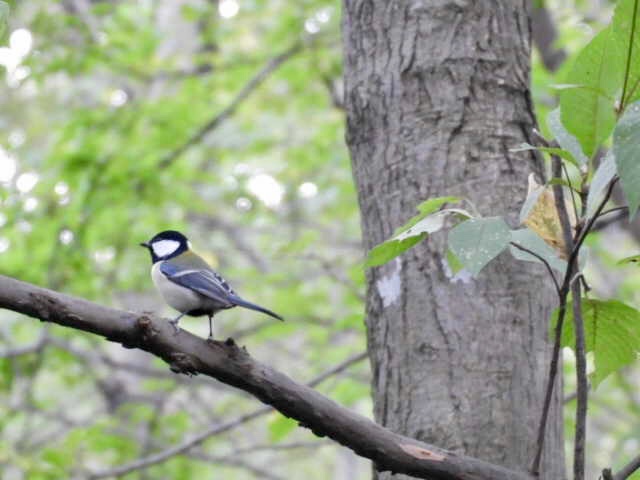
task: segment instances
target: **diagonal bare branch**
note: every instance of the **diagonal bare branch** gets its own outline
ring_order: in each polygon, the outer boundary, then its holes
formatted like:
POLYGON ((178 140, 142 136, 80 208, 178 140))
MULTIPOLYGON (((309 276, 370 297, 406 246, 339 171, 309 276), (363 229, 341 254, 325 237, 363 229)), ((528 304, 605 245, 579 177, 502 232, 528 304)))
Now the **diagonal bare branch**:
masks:
POLYGON ((612 473, 611 469, 603 469, 602 476, 603 480, 625 480, 631 476, 635 472, 640 469, 640 454, 634 458, 618 472, 614 474, 612 473))
POLYGON ((521 480, 532 478, 526 474, 511 470, 477 459, 458 454, 397 434, 338 404, 309 387, 295 382, 284 374, 252 358, 245 348, 237 346, 231 338, 225 342, 204 340, 182 330, 176 335, 168 322, 147 313, 140 314, 105 307, 83 299, 62 294, 4 276, 0 276, 0 307, 64 326, 93 333, 129 348, 139 348, 165 360, 174 372, 192 375, 203 374, 245 391, 311 430, 318 436, 326 436, 352 450, 359 455, 372 460, 377 470, 403 473, 432 480, 521 480))
POLYGON ((222 123, 232 116, 243 101, 248 97, 276 70, 284 63, 302 50, 304 45, 302 42, 296 42, 283 52, 269 60, 245 85, 225 108, 213 117, 196 131, 183 143, 163 157, 158 164, 158 168, 163 169, 168 167, 179 157, 186 151, 201 141, 207 134, 215 129, 222 123))

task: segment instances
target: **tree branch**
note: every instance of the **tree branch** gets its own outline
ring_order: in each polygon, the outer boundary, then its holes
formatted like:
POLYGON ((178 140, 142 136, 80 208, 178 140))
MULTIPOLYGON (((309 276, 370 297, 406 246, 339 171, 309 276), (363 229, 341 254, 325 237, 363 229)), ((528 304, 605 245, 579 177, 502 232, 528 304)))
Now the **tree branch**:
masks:
POLYGON ((303 42, 297 42, 280 54, 269 60, 249 81, 238 93, 228 105, 201 127, 188 139, 181 145, 176 148, 161 159, 158 165, 158 169, 163 169, 168 167, 180 156, 187 150, 199 142, 209 133, 234 114, 239 105, 257 89, 269 76, 273 72, 289 59, 302 50, 303 46, 303 42))
POLYGON ((218 455, 220 456, 206 455, 201 453, 189 452, 189 458, 211 465, 214 464, 219 464, 244 469, 252 473, 254 477, 263 480, 284 480, 284 478, 278 475, 273 474, 270 470, 258 467, 231 455, 218 455))
POLYGON ((634 472, 640 469, 640 454, 634 458, 624 467, 620 471, 613 475, 611 469, 604 469, 602 473, 603 480, 625 480, 631 476, 634 472))
POLYGON ((91 480, 95 480, 105 478, 115 478, 123 476, 135 471, 144 469, 166 461, 175 456, 183 453, 200 444, 210 437, 233 429, 240 425, 272 411, 270 407, 266 406, 246 414, 226 423, 214 425, 204 431, 189 438, 180 444, 120 466, 92 473, 87 476, 91 480))
MULTIPOLYGON (((547 421, 550 409, 560 361, 561 338, 564 320, 566 313, 567 301, 570 285, 570 279, 573 275, 575 259, 568 255, 567 270, 564 275, 563 283, 559 291, 559 302, 558 313, 554 333, 554 341, 543 407, 537 432, 536 450, 531 470, 534 475, 538 476, 543 451, 547 421)), ((555 206, 561 226, 566 253, 573 252, 573 237, 564 199, 564 195, 561 185, 555 184, 553 188, 555 206)), ((562 164, 560 158, 553 156, 552 161, 552 178, 562 178, 562 164)))
POLYGON ((378 471, 390 471, 433 480, 529 480, 528 475, 442 449, 392 432, 364 417, 343 407, 309 387, 297 383, 285 375, 253 359, 245 349, 237 346, 231 338, 225 342, 204 340, 182 330, 176 335, 169 323, 148 313, 136 314, 99 305, 83 299, 62 294, 0 275, 0 307, 15 311, 46 321, 100 335, 127 348, 139 348, 165 360, 174 372, 192 375, 203 374, 245 391, 311 430, 318 436, 326 436, 354 451, 358 455, 371 459, 378 471))
MULTIPOLYGON (((592 224, 588 223, 574 239, 574 234, 564 197, 564 192, 561 185, 554 185, 553 189, 556 209, 560 220, 568 261, 562 288, 563 295, 561 299, 561 304, 566 311, 567 293, 570 289, 573 296, 572 308, 574 319, 576 365, 577 387, 577 399, 573 473, 574 471, 574 480, 583 480, 585 463, 584 452, 586 432, 586 416, 588 396, 586 369, 585 336, 581 305, 581 284, 573 281, 574 275, 578 270, 579 251, 582 243, 592 224)), ((555 156, 552 159, 553 176, 561 179, 563 163, 561 159, 555 156)), ((556 335, 561 334, 562 326, 556 330, 556 335)), ((598 215, 604 205, 603 204, 594 217, 598 215)), ((556 343, 561 339, 556 338, 556 343)))
POLYGON ((16 347, 0 351, 0 358, 5 359, 12 358, 42 351, 45 347, 47 343, 47 337, 43 335, 43 336, 33 343, 28 345, 16 347))
POLYGON ((557 279, 549 263, 541 256, 535 252, 515 242, 510 242, 510 246, 511 245, 516 248, 531 255, 539 260, 543 263, 552 279, 557 293, 559 297, 561 294, 561 289, 557 279))
POLYGON ((561 66, 567 56, 565 51, 561 48, 557 48, 555 44, 558 36, 556 27, 553 20, 551 13, 545 6, 543 2, 538 2, 530 0, 531 6, 532 37, 544 65, 549 71, 554 72, 561 66))
POLYGON ((588 382, 586 370, 586 354, 584 320, 582 316, 582 308, 581 303, 582 299, 581 284, 579 281, 574 281, 571 288, 575 338, 576 372, 577 380, 577 395, 576 418, 574 453, 574 480, 583 480, 585 475, 586 420, 587 409, 588 405, 588 382))

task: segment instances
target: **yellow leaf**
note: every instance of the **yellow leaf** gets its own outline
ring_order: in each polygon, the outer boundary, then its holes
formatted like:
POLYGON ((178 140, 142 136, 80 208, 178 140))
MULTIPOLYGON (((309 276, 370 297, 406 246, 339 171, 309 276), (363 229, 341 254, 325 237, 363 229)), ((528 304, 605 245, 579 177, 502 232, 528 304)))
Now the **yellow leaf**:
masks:
MULTIPOLYGON (((555 203, 555 199, 552 187, 547 186, 543 186, 537 183, 533 174, 529 175, 528 197, 533 194, 537 190, 542 189, 537 200, 522 223, 537 234, 549 245, 557 251, 560 258, 567 259, 567 254, 561 224, 555 203)), ((565 201, 571 224, 573 228, 576 223, 574 212, 572 207, 565 195, 565 201)))

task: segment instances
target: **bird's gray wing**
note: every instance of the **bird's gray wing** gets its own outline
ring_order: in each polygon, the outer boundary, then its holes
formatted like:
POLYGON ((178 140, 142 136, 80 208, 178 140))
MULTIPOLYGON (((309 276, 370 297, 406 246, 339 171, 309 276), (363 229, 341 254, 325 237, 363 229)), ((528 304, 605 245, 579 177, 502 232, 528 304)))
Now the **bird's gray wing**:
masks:
POLYGON ((232 299, 236 297, 235 293, 228 284, 222 277, 212 270, 206 269, 185 269, 173 264, 170 260, 162 263, 160 270, 169 280, 181 286, 192 290, 225 306, 232 306, 235 304, 232 299))
POLYGON ((279 320, 284 320, 281 316, 265 308, 247 301, 237 296, 224 279, 214 271, 208 268, 199 268, 191 269, 182 267, 174 264, 169 260, 162 263, 159 270, 171 281, 213 300, 220 305, 220 308, 229 308, 235 306, 239 306, 261 312, 271 316, 279 320))

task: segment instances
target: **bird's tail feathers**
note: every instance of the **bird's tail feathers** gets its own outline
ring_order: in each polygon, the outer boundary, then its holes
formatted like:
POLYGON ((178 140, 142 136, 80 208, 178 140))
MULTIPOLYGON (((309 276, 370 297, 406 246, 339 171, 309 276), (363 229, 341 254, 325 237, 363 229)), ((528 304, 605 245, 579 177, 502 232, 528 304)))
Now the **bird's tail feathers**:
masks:
POLYGON ((233 304, 239 306, 266 314, 279 320, 284 322, 284 318, 277 314, 267 309, 247 301, 237 296, 233 295, 234 296, 229 296, 229 298, 233 304))

